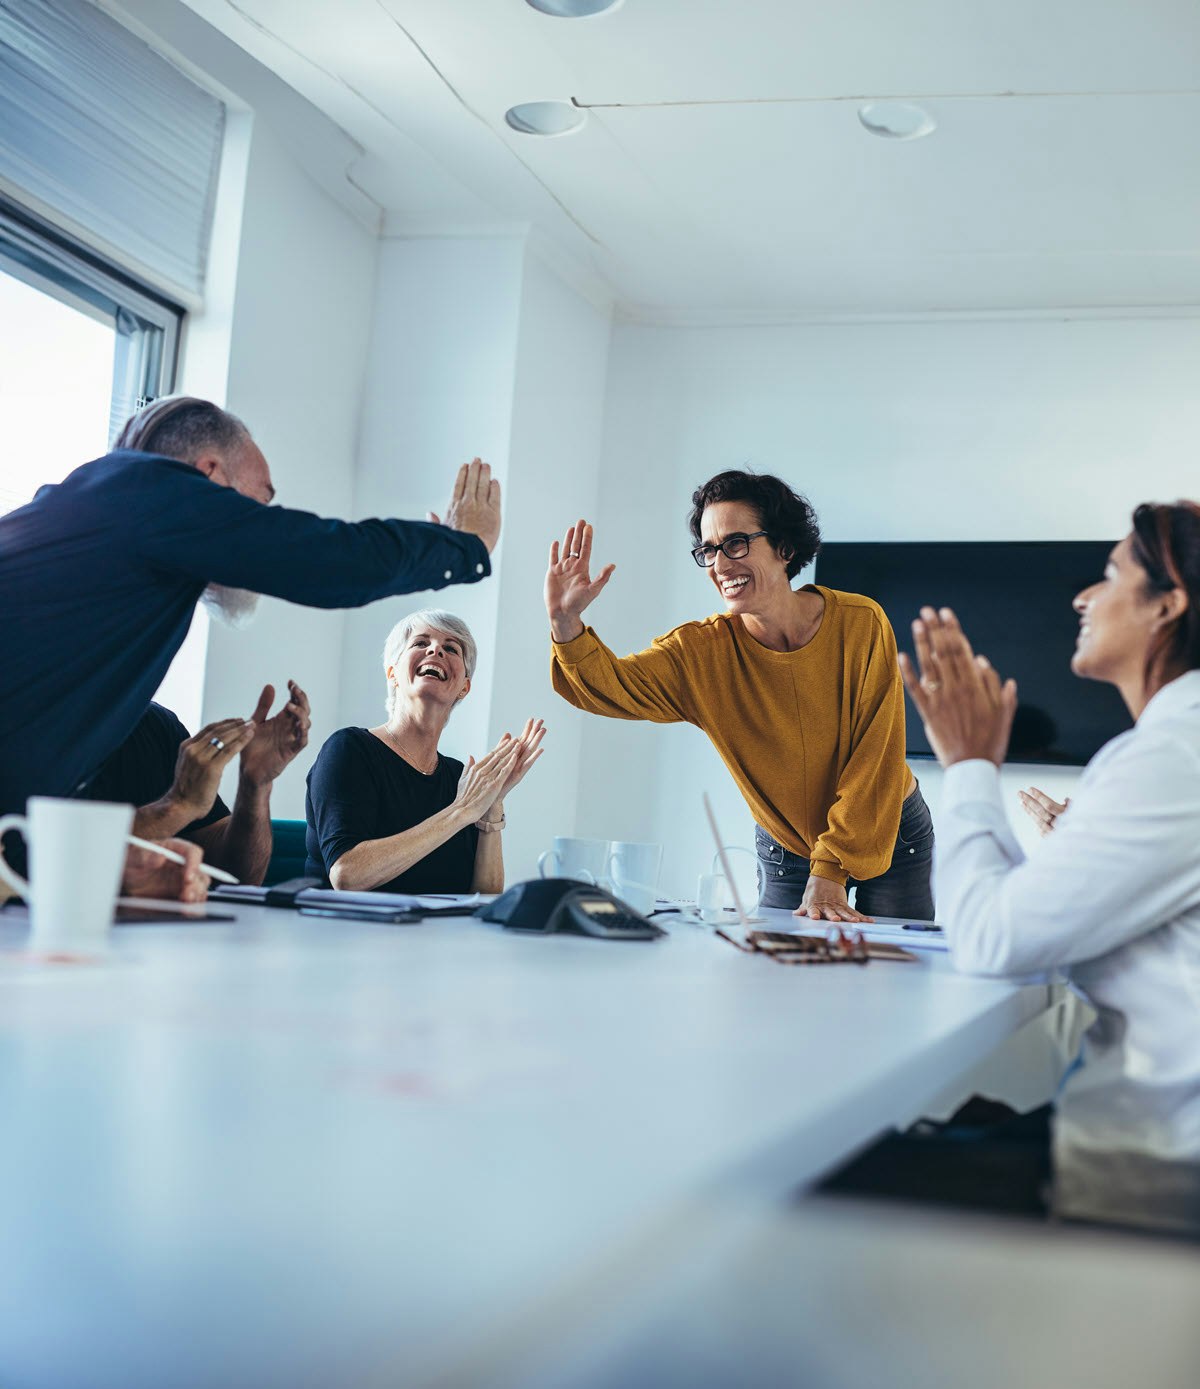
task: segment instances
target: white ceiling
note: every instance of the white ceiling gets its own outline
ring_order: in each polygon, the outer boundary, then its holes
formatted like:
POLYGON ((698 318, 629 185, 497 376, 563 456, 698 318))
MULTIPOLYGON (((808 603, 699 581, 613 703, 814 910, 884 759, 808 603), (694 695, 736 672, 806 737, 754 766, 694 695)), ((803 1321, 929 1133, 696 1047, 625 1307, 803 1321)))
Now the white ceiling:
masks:
POLYGON ((1200 307, 1200 6, 1193 0, 681 0, 627 0, 604 16, 574 22, 542 16, 520 0, 187 0, 189 6, 338 123, 365 151, 346 176, 382 207, 389 234, 457 234, 532 223, 541 244, 611 295, 626 316, 659 321, 755 321, 855 315, 1200 307), (870 137, 856 120, 859 102, 886 95, 917 100, 938 119, 927 139, 903 143, 870 137), (518 135, 503 123, 509 105, 538 99, 572 99, 590 110, 582 131, 549 141, 518 135))

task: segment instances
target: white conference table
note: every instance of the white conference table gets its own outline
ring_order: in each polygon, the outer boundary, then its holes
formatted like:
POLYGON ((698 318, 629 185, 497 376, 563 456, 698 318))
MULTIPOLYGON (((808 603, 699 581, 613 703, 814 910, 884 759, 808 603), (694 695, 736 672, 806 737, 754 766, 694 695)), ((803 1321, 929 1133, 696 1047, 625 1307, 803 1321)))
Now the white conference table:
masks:
POLYGON ((520 935, 468 918, 386 927, 238 906, 236 923, 119 927, 106 964, 31 967, 20 963, 21 928, 0 915, 0 1380, 5 1389, 168 1389, 520 1382, 523 1358, 586 1329, 592 1299, 686 1261, 696 1213, 719 1204, 762 1215, 893 1123, 902 1123, 1051 1002, 1049 988, 954 976, 944 955, 923 954, 918 964, 789 968, 739 953, 704 929, 675 924, 669 938, 650 943, 520 935))

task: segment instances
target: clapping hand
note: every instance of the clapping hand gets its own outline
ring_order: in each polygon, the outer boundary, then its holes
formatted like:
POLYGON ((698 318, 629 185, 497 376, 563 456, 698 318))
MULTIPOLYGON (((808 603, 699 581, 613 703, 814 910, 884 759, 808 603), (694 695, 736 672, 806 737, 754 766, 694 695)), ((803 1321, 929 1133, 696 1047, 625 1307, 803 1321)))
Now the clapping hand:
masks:
POLYGON ((180 744, 172 786, 161 804, 169 803, 168 809, 176 808, 185 819, 173 821, 170 827, 175 828, 207 815, 215 803, 221 778, 226 766, 248 746, 256 732, 255 724, 239 718, 228 718, 209 724, 180 744))
POLYGON ((999 766, 1004 760, 1017 703, 1017 685, 1011 678, 1003 683, 985 656, 976 656, 951 609, 924 607, 912 626, 919 671, 903 652, 898 658, 905 686, 923 722, 930 745, 944 767, 969 759, 986 759, 999 766))
POLYGON ((505 786, 517 763, 521 745, 519 741, 506 736, 495 748, 478 761, 470 757, 461 774, 454 803, 462 809, 467 824, 474 823, 486 817, 488 812, 497 801, 501 800, 505 786))
POLYGON ((444 524, 450 528, 479 535, 490 554, 498 541, 501 527, 501 498, 499 482, 492 478, 490 465, 476 458, 469 464, 464 464, 460 467, 444 523, 436 513, 428 513, 429 520, 437 524, 444 524))
POLYGON ((241 777, 252 786, 268 787, 307 744, 311 718, 309 701, 304 691, 293 681, 288 680, 289 700, 275 716, 267 717, 275 696, 274 686, 264 686, 249 724, 253 731, 253 737, 244 747, 241 757, 241 777))
POLYGON ((1019 791, 1018 796, 1022 807, 1033 821, 1042 835, 1048 835, 1055 827, 1057 819, 1068 807, 1070 803, 1069 798, 1059 803, 1035 786, 1019 791))
POLYGON ((599 594, 615 570, 615 564, 606 564, 593 581, 590 575, 593 528, 581 518, 578 523, 568 528, 560 550, 559 541, 552 542, 544 590, 544 596, 554 639, 559 642, 570 641, 584 630, 581 614, 599 594))
POLYGON ((546 730, 542 720, 529 719, 519 739, 512 740, 510 734, 505 734, 500 746, 509 741, 515 741, 517 745, 517 753, 499 797, 500 801, 518 785, 532 766, 543 755, 541 745, 546 730))

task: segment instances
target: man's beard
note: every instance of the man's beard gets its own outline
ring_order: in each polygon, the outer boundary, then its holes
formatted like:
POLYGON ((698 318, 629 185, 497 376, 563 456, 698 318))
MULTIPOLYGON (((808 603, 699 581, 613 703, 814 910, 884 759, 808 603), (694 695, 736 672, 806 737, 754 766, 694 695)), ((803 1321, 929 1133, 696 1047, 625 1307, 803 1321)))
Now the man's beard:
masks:
POLYGON ((248 590, 230 587, 216 583, 210 583, 201 596, 202 603, 208 611, 226 625, 235 628, 242 628, 248 625, 253 617, 258 603, 259 595, 248 590))

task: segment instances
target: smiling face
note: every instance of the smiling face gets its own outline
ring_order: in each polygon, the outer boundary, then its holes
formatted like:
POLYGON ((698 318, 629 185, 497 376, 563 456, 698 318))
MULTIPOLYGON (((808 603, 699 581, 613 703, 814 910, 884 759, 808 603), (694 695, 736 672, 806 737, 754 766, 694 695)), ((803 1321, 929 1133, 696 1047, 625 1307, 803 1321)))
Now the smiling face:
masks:
POLYGON ((1123 688, 1134 687, 1142 680, 1163 625, 1164 595, 1149 590, 1146 570, 1136 561, 1128 535, 1111 551, 1102 579, 1079 593, 1072 603, 1080 618, 1080 628, 1070 668, 1081 677, 1107 681, 1123 688))
MULTIPOLYGON (((767 611, 792 592, 786 563, 766 535, 751 540, 748 554, 732 560, 722 551, 717 552, 712 567, 707 571, 730 612, 746 615, 767 611)), ((715 502, 706 508, 701 519, 702 543, 716 546, 737 533, 751 535, 764 528, 755 506, 739 501, 715 502)))
POLYGON ((470 688, 461 641, 452 635, 427 626, 417 626, 410 635, 407 644, 397 661, 387 672, 388 679, 395 682, 401 694, 408 694, 450 707, 467 694, 470 688))

